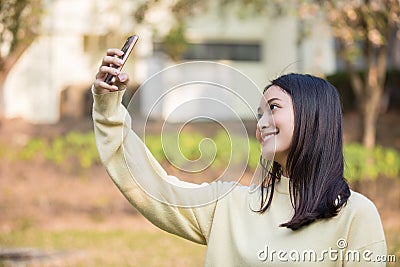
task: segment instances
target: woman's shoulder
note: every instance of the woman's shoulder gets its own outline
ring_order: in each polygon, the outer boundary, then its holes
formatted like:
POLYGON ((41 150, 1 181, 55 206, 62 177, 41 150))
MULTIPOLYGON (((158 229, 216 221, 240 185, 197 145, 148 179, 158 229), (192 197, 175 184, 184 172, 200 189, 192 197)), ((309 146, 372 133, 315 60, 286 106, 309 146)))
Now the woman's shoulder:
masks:
POLYGON ((351 216, 355 221, 359 221, 370 222, 375 221, 380 224, 380 217, 377 208, 373 202, 369 198, 358 192, 351 190, 351 194, 346 204, 343 208, 343 212, 351 216))
POLYGON ((369 198, 362 194, 358 192, 351 190, 351 194, 347 202, 347 205, 351 207, 356 209, 361 208, 372 209, 376 210, 376 207, 372 200, 369 199, 369 198))
POLYGON ((357 249, 369 249, 381 253, 383 256, 386 250, 385 237, 383 227, 378 210, 373 202, 368 198, 362 194, 351 190, 351 194, 346 204, 342 209, 341 214, 339 214, 339 220, 343 219, 343 225, 347 225, 348 233, 346 238, 350 248, 357 249))

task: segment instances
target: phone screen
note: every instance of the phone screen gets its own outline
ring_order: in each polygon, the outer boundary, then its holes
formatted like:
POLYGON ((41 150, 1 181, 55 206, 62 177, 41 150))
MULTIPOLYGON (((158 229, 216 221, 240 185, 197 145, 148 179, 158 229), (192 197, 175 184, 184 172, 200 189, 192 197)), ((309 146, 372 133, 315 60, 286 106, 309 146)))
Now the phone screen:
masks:
MULTIPOLYGON (((128 37, 126 41, 121 50, 125 53, 121 56, 119 58, 123 60, 123 64, 121 66, 117 66, 113 64, 112 63, 111 67, 121 70, 130 54, 138 39, 138 37, 137 35, 133 35, 129 37, 128 37)), ((113 84, 115 82, 116 78, 114 75, 108 74, 107 75, 104 81, 109 84, 113 84)))

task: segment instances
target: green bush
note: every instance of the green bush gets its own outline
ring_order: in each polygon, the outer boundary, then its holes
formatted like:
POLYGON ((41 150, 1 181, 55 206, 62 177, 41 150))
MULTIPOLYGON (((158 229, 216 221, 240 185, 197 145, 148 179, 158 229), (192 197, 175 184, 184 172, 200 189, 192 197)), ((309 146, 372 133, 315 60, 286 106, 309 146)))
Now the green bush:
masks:
MULTIPOLYGON (((147 146, 156 159, 162 163, 168 162, 180 167, 184 167, 201 157, 205 157, 205 162, 212 161, 211 167, 217 169, 226 168, 229 163, 236 164, 247 164, 247 170, 254 171, 259 161, 260 151, 260 145, 254 137, 248 138, 229 134, 222 130, 208 140, 205 136, 198 133, 181 132, 179 136, 165 134, 162 141, 160 135, 147 135, 144 140, 147 146)), ((2 157, 14 160, 29 161, 39 157, 63 167, 85 169, 100 163, 93 133, 82 133, 73 131, 65 135, 57 137, 50 141, 43 138, 33 138, 22 148, 18 151, 14 151, 3 145, 1 150, 8 153, 2 153, 2 157)), ((400 153, 393 149, 377 146, 374 150, 369 150, 357 143, 351 143, 344 146, 345 168, 345 177, 350 181, 356 181, 362 179, 374 179, 381 175, 388 177, 398 177, 400 173, 400 153)))
POLYGON ((400 167, 400 154, 396 150, 382 147, 383 146, 377 146, 373 149, 368 149, 357 143, 353 143, 344 145, 345 169, 345 177, 350 181, 355 181, 368 178, 373 179, 377 178, 380 174, 393 179, 399 175, 400 167))
POLYGON ((19 159, 26 160, 30 160, 34 159, 37 155, 41 153, 41 151, 45 150, 46 146, 46 144, 45 140, 38 138, 33 138, 29 140, 29 141, 18 153, 17 158, 19 159))
POLYGON ((3 156, 13 160, 30 161, 38 158, 42 158, 57 165, 75 168, 76 163, 80 169, 86 169, 100 162, 97 150, 93 133, 82 133, 73 131, 63 136, 59 136, 51 140, 47 140, 44 138, 36 137, 29 140, 27 144, 18 151, 13 151, 14 155, 8 154, 3 156))
POLYGON ((201 158, 203 161, 197 164, 210 163, 210 167, 216 169, 225 168, 230 164, 247 164, 248 169, 255 169, 259 160, 260 150, 258 142, 253 138, 246 138, 235 135, 230 135, 225 131, 222 130, 210 138, 197 133, 182 133, 178 136, 170 134, 164 134, 162 142, 160 136, 152 135, 145 136, 145 143, 156 159, 161 162, 166 161, 176 166, 183 167, 195 160, 201 158))
MULTIPOLYGON (((393 149, 377 146, 374 150, 369 150, 357 143, 344 144, 345 171, 345 177, 350 181, 354 181, 364 179, 374 179, 381 175, 391 178, 397 178, 400 173, 400 153, 393 149)), ((260 145, 254 137, 248 138, 233 135, 229 135, 223 131, 219 131, 212 139, 215 146, 210 147, 209 149, 217 150, 214 161, 212 165, 213 168, 225 168, 231 159, 233 165, 247 161, 247 169, 254 171, 259 161, 260 151, 260 145), (234 152, 232 155, 232 145, 234 145, 234 152), (243 151, 243 153, 235 153, 238 151, 243 151)), ((172 154, 168 151, 169 156, 168 159, 174 164, 180 166, 184 163, 181 156, 176 153, 181 153, 188 159, 192 160, 197 159, 200 155, 199 144, 205 137, 198 134, 192 134, 182 133, 179 137, 180 151, 177 149, 172 150, 177 154, 172 154)), ((167 160, 159 137, 153 136, 146 136, 146 143, 150 150, 158 161, 163 161, 167 160)), ((168 136, 164 141, 169 142, 168 136)))

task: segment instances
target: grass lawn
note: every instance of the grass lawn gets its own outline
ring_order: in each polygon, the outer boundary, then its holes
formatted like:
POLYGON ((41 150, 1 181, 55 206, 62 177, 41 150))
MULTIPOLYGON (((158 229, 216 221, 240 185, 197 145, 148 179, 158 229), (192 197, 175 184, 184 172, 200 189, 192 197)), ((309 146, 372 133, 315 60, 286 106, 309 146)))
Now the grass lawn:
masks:
MULTIPOLYGON (((159 231, 150 231, 142 230, 136 231, 116 229, 114 230, 72 230, 50 231, 40 230, 33 228, 22 231, 14 231, 7 233, 0 233, 0 247, 26 247, 37 248, 49 251, 59 251, 72 252, 68 256, 61 258, 61 261, 67 263, 60 265, 74 267, 83 266, 87 267, 92 266, 100 266, 104 267, 119 266, 203 266, 206 248, 205 246, 198 245, 167 233, 159 231)), ((55 263, 48 263, 44 262, 37 264, 33 266, 47 266, 55 263)), ((0 266, 9 266, 1 263, 0 258, 0 266)))
MULTIPOLYGON (((0 247, 27 247, 38 248, 49 251, 58 251, 73 252, 68 256, 60 260, 65 263, 56 266, 84 267, 99 266, 107 267, 118 266, 203 266, 206 248, 205 246, 198 245, 180 238, 161 231, 147 230, 139 230, 135 231, 119 229, 107 230, 71 230, 49 231, 31 228, 23 231, 14 231, 6 233, 0 233, 0 247)), ((400 229, 387 231, 388 254, 396 255, 396 263, 387 263, 387 266, 400 266, 400 229)), ((43 263, 35 266, 53 266, 51 262, 46 264, 45 260, 43 263)), ((8 266, 2 264, 0 259, 0 266, 8 266)), ((32 266, 30 265, 16 265, 19 266, 32 266)))

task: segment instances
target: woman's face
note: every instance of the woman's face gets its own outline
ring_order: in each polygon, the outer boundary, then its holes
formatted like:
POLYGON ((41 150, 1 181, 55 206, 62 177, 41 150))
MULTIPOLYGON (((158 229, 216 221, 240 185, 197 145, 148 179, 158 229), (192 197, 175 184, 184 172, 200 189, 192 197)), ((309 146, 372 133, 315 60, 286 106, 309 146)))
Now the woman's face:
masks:
POLYGON ((278 86, 274 85, 266 90, 263 97, 260 102, 260 106, 258 109, 258 119, 256 135, 257 139, 262 145, 262 156, 266 159, 272 159, 271 156, 274 156, 274 161, 278 162, 283 167, 285 167, 287 158, 291 144, 294 128, 294 113, 292 99, 289 94, 278 86))

